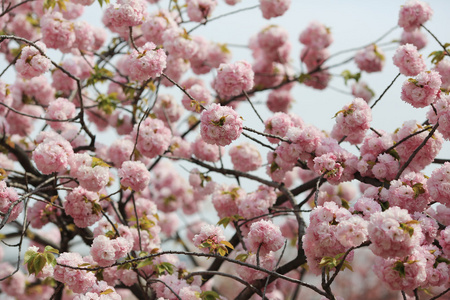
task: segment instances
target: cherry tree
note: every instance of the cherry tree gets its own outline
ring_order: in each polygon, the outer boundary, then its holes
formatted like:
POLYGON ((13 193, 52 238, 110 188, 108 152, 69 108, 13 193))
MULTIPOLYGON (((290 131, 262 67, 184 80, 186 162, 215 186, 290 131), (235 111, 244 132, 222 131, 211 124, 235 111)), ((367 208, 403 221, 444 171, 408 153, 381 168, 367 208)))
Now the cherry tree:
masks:
POLYGON ((239 0, 105 0, 4 0, 0 15, 0 51, 2 55, 0 82, 0 293, 18 299, 361 299, 447 299, 450 291, 450 164, 448 143, 450 136, 450 44, 427 27, 434 13, 432 5, 418 0, 409 0, 398 7, 390 28, 368 43, 340 51, 332 51, 335 35, 325 20, 312 20, 306 27, 296 29, 297 39, 293 40, 287 28, 273 22, 247 37, 245 46, 213 39, 199 32, 221 21, 226 31, 228 17, 241 16, 242 26, 249 11, 268 22, 281 19, 296 5, 289 0, 255 0, 253 7, 239 0), (347 99, 329 116, 319 103, 314 109, 333 122, 329 127, 320 118, 312 123, 295 102, 301 95, 298 88, 317 92, 314 97, 339 93, 347 99), (392 110, 396 103, 407 105, 421 120, 401 119, 396 127, 380 126, 385 116, 380 107, 392 110), (389 66, 396 73, 384 75, 383 87, 375 90, 372 74, 386 74, 389 66), (101 26, 90 20, 93 10, 101 26), (301 48, 295 55, 293 42, 301 48), (246 48, 248 56, 236 50, 246 48))

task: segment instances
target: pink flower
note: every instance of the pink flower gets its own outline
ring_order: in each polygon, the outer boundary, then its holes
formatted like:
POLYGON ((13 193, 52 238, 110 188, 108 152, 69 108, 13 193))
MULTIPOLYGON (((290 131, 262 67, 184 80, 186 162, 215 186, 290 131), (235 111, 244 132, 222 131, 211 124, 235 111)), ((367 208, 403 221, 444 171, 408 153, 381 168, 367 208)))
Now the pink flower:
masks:
MULTIPOLYGON (((56 100, 52 101, 47 109, 46 118, 51 119, 64 121, 62 120, 68 120, 74 118, 76 115, 76 108, 74 104, 65 98, 57 98, 56 100)), ((67 123, 63 122, 57 122, 47 121, 50 126, 55 130, 61 130, 65 128, 67 123)))
POLYGON ((164 153, 168 148, 170 144, 171 138, 171 131, 164 124, 161 120, 157 119, 147 118, 140 125, 136 124, 131 135, 133 140, 137 139, 137 150, 143 155, 149 158, 153 158, 164 153))
POLYGON ((282 112, 287 113, 291 105, 294 101, 294 98, 288 90, 273 90, 273 91, 269 93, 267 101, 267 106, 269 110, 275 113, 278 112, 282 112))
POLYGON ((119 259, 124 256, 130 251, 132 250, 133 243, 129 242, 125 238, 121 237, 117 237, 112 239, 104 235, 100 235, 95 237, 93 242, 91 248, 90 252, 95 262, 100 266, 106 267, 111 265, 119 259))
POLYGON ((426 266, 427 260, 424 255, 427 250, 419 248, 409 255, 405 257, 377 258, 374 263, 374 271, 377 276, 393 290, 406 290, 411 291, 422 285, 427 277, 426 266))
POLYGON ((68 194, 64 203, 64 207, 66 214, 70 215, 74 220, 75 225, 81 228, 85 228, 94 224, 102 218, 101 209, 102 209, 98 201, 99 200, 98 193, 90 192, 81 187, 77 187, 68 194))
POLYGON ((221 228, 217 226, 211 225, 204 225, 201 229, 200 233, 194 236, 193 241, 194 245, 200 249, 204 253, 217 253, 218 250, 225 247, 225 245, 221 244, 222 241, 226 241, 226 239, 221 228))
POLYGON ((201 136, 206 143, 222 146, 228 145, 239 137, 243 129, 243 124, 242 119, 230 106, 222 106, 219 104, 213 103, 207 109, 203 111, 200 118, 201 124, 201 136))
MULTIPOLYGON (((419 172, 432 162, 442 148, 443 142, 442 134, 436 131, 433 135, 419 151, 411 162, 408 167, 411 171, 419 172)), ((413 136, 397 146, 395 148, 400 157, 400 164, 404 164, 413 152, 423 141, 430 132, 426 131, 413 136)), ((411 120, 404 123, 402 127, 393 135, 393 140, 397 142, 414 133, 423 129, 422 125, 418 124, 415 120, 411 120)))
POLYGON ((330 29, 324 25, 316 21, 312 21, 305 30, 302 31, 299 37, 299 41, 306 46, 314 50, 318 50, 329 47, 333 41, 333 37, 332 37, 330 29))
POLYGON ((224 149, 222 147, 214 144, 210 144, 205 142, 201 137, 199 137, 191 144, 191 148, 192 152, 198 159, 212 162, 216 162, 219 160, 220 156, 220 149, 224 149))
POLYGON ((240 213, 238 208, 241 202, 246 196, 245 190, 235 185, 227 185, 223 184, 218 186, 212 196, 212 202, 215 208, 220 219, 227 217, 231 217, 240 213))
POLYGON ((436 101, 437 97, 440 92, 440 87, 442 82, 441 77, 438 72, 432 71, 425 71, 427 72, 422 72, 414 79, 410 78, 409 80, 405 81, 402 87, 401 99, 406 102, 417 108, 425 107, 436 101))
POLYGON ((274 224, 270 221, 261 220, 256 222, 251 225, 250 230, 247 237, 247 244, 249 251, 255 253, 259 253, 260 256, 265 256, 271 251, 276 251, 282 248, 284 243, 284 238, 278 226, 274 224))
POLYGON ((291 0, 260 0, 260 8, 265 19, 268 19, 281 16, 289 9, 291 2, 291 0))
POLYGON ((446 59, 444 59, 437 63, 433 69, 433 70, 437 72, 441 75, 442 85, 441 83, 441 88, 448 90, 450 90, 450 60, 446 59))
POLYGON ((70 167, 70 175, 76 178, 82 187, 89 191, 98 192, 102 189, 108 184, 110 177, 109 170, 106 164, 100 159, 91 157, 89 154, 85 153, 80 154, 76 153, 71 157, 69 161, 70 167))
POLYGON ((194 112, 200 113, 202 109, 200 105, 207 106, 212 102, 212 98, 211 94, 207 88, 200 84, 194 84, 185 90, 196 101, 191 100, 185 93, 182 98, 182 103, 185 109, 194 112))
POLYGON ((243 143, 243 144, 232 146, 229 151, 230 156, 235 170, 243 172, 247 172, 257 170, 262 164, 262 158, 259 152, 257 147, 251 144, 247 143, 243 143))
POLYGON ((430 178, 426 181, 426 185, 432 199, 448 206, 450 206, 450 162, 445 162, 443 166, 434 170, 433 171, 430 178))
POLYGON ((372 243, 369 247, 373 253, 381 257, 386 258, 404 257, 411 254, 414 249, 418 246, 422 238, 422 233, 420 225, 415 221, 411 217, 406 210, 396 206, 393 206, 383 212, 377 212, 371 215, 368 227, 369 239, 372 243))
POLYGON ((85 264, 85 262, 79 253, 75 252, 65 252, 60 254, 60 255, 56 260, 58 264, 54 269, 54 279, 67 285, 69 289, 76 293, 83 293, 93 286, 97 280, 94 273, 83 270, 74 269, 65 267, 59 265, 67 265, 73 267, 77 267, 81 265, 85 264))
POLYGON ((150 181, 150 173, 142 162, 138 161, 126 161, 122 163, 121 167, 118 172, 118 176, 122 179, 120 181, 123 186, 131 188, 136 191, 141 191, 145 189, 148 185, 150 181))
POLYGON ((428 43, 426 35, 421 31, 417 29, 410 32, 406 31, 403 31, 401 36, 400 43, 402 45, 408 44, 412 44, 417 47, 418 51, 424 48, 427 44, 428 43))
POLYGON ((230 64, 220 64, 218 71, 217 76, 214 82, 214 87, 220 95, 227 97, 228 96, 235 96, 240 95, 243 91, 247 91, 253 88, 254 82, 254 73, 251 66, 248 62, 244 61, 240 61, 230 64))
POLYGON ((322 65, 330 56, 329 50, 326 48, 321 48, 317 49, 306 46, 301 50, 300 59, 306 66, 309 71, 311 71, 322 65))
MULTIPOLYGON (((0 183, 0 212, 4 214, 10 213, 6 222, 8 223, 15 220, 23 210, 23 203, 21 200, 19 203, 19 197, 16 191, 12 187, 7 187, 6 183, 3 179, 0 183)), ((2 219, 4 218, 2 215, 2 219)))
POLYGON ((432 10, 428 4, 424 2, 416 0, 408 0, 406 4, 402 6, 399 12, 399 16, 398 25, 406 31, 410 32, 418 28, 423 24, 430 19, 433 14, 432 10))
POLYGON ((163 40, 162 36, 165 31, 170 28, 176 28, 177 24, 175 20, 175 16, 171 12, 164 10, 159 10, 151 14, 141 26, 142 32, 144 37, 146 41, 150 41, 158 45, 163 44, 163 40))
MULTIPOLYGON (((274 135, 280 136, 281 138, 285 137, 290 127, 294 126, 293 122, 289 115, 285 113, 281 112, 277 112, 272 116, 265 120, 265 128, 264 132, 267 133, 274 135)), ((281 141, 279 139, 270 137, 267 137, 268 141, 273 144, 277 144, 281 141)))
POLYGON ((347 105, 343 107, 343 109, 336 114, 336 122, 330 135, 337 140, 340 140, 343 136, 347 136, 346 140, 352 144, 357 144, 361 143, 366 133, 370 126, 370 123, 372 120, 371 110, 367 103, 363 99, 359 98, 355 98, 352 103, 347 105))
POLYGON ((364 219, 357 215, 355 215, 343 220, 337 225, 335 234, 337 239, 343 246, 348 247, 356 247, 360 245, 367 240, 368 236, 368 228, 367 230, 368 222, 364 219))
POLYGON ((213 10, 214 10, 217 5, 217 0, 188 0, 186 1, 187 7, 187 14, 191 21, 198 22, 202 22, 204 21, 211 16, 213 10))
POLYGON ((353 96, 357 98, 361 98, 368 103, 374 96, 375 95, 374 93, 365 82, 359 81, 360 82, 355 82, 351 87, 351 92, 353 96))
POLYGON ((325 178, 331 183, 337 184, 339 181, 343 172, 343 168, 341 164, 337 161, 337 157, 332 153, 328 153, 314 158, 314 170, 325 178))
POLYGON ((42 40, 46 45, 47 47, 61 50, 63 52, 69 52, 73 46, 75 42, 76 38, 75 32, 72 25, 72 22, 65 20, 63 16, 60 12, 48 12, 41 18, 40 23, 42 35, 42 40))
POLYGON ((166 61, 167 57, 163 49, 156 50, 156 45, 150 42, 148 42, 143 46, 137 49, 140 51, 134 50, 127 57, 125 64, 125 73, 129 76, 131 80, 142 81, 149 80, 147 79, 160 77, 163 71, 166 67, 166 61))
POLYGON ((145 21, 146 11, 146 2, 142 0, 118 0, 116 4, 111 4, 106 8, 104 18, 104 22, 114 27, 127 27, 141 25, 145 21))
POLYGON ((400 73, 407 76, 415 76, 422 72, 426 70, 426 65, 422 55, 417 52, 417 47, 411 44, 405 44, 407 45, 402 45, 398 47, 393 57, 393 61, 396 66, 400 68, 400 73))
POLYGON ((365 71, 369 73, 381 71, 384 65, 385 61, 385 56, 383 51, 374 44, 373 44, 359 51, 355 55, 354 60, 358 67, 361 71, 365 71))
POLYGON ((389 189, 389 193, 388 197, 390 206, 397 206, 404 209, 407 209, 410 214, 413 214, 415 212, 421 212, 425 210, 428 205, 431 201, 430 195, 428 191, 427 184, 427 180, 422 174, 418 173, 411 172, 409 173, 405 173, 397 180, 392 181, 389 189))
POLYGON ((163 44, 165 50, 171 55, 185 59, 189 59, 195 55, 198 50, 198 45, 183 29, 176 27, 173 28, 169 28, 165 30, 162 36, 163 44))
MULTIPOLYGON (((22 49, 20 56, 15 65, 16 69, 20 76, 26 79, 30 79, 37 76, 41 75, 50 69, 51 63, 50 59, 41 54, 41 52, 36 48, 32 46, 27 46, 22 49)), ((46 47, 44 43, 40 42, 36 42, 36 46, 37 46, 44 52, 46 51, 46 47)))
POLYGON ((69 164, 69 158, 73 155, 73 151, 72 147, 68 141, 63 138, 59 135, 55 133, 52 137, 45 138, 34 150, 32 156, 35 163, 38 169, 44 174, 50 174, 54 172, 60 172, 65 170, 69 164))

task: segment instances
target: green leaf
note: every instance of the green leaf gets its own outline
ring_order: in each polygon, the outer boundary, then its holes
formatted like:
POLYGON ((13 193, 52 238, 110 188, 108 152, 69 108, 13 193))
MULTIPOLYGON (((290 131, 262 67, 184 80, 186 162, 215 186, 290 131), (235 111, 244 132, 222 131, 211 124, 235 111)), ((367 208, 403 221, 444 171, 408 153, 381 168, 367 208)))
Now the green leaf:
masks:
POLYGON ((348 81, 348 80, 353 79, 357 82, 358 82, 361 76, 361 72, 353 74, 348 70, 344 70, 341 74, 341 75, 344 79, 344 82, 346 86, 348 81))
POLYGON ((44 252, 48 252, 52 253, 59 254, 59 250, 52 247, 48 245, 47 245, 44 250, 44 252))
POLYGON ((426 192, 424 188, 422 183, 417 183, 413 185, 412 188, 414 192, 414 199, 415 199, 422 194, 424 194, 426 192))
POLYGON ((446 54, 446 52, 444 51, 434 51, 427 57, 433 57, 431 61, 433 64, 437 64, 445 58, 446 54))
POLYGON ((221 241, 220 244, 222 244, 226 246, 231 249, 234 249, 233 245, 227 241, 225 240, 223 241, 221 241))
POLYGON ((220 297, 218 293, 213 291, 205 291, 200 294, 200 298, 203 300, 213 300, 220 299, 220 297))
POLYGON ((96 157, 92 157, 92 161, 91 166, 93 168, 97 166, 98 166, 109 167, 107 168, 111 167, 110 165, 106 163, 101 159, 96 157))
POLYGON ((138 269, 152 264, 153 263, 151 258, 148 258, 144 260, 139 262, 136 268, 138 268, 138 269))
POLYGON ((230 222, 231 220, 231 218, 229 217, 225 217, 220 220, 219 221, 217 224, 218 225, 223 225, 224 228, 226 228, 230 222))
POLYGON ((114 292, 114 290, 110 289, 108 289, 100 293, 100 295, 106 295, 114 292))
POLYGON ((46 264, 47 262, 46 258, 42 255, 41 254, 37 255, 33 262, 34 272, 36 274, 40 273, 46 264))
POLYGON ((400 223, 400 226, 399 226, 404 232, 408 233, 411 238, 414 233, 414 229, 411 225, 410 227, 407 223, 400 223))
POLYGON ((249 255, 247 253, 243 253, 238 255, 237 255, 235 259, 241 261, 241 262, 245 262, 247 259, 249 255))
POLYGON ((400 161, 400 157, 398 153, 395 149, 392 149, 387 152, 387 153, 394 157, 397 161, 400 161))
POLYGON ((400 277, 403 278, 406 276, 405 267, 403 262, 402 261, 398 261, 396 262, 395 263, 393 269, 394 270, 398 272, 400 277))

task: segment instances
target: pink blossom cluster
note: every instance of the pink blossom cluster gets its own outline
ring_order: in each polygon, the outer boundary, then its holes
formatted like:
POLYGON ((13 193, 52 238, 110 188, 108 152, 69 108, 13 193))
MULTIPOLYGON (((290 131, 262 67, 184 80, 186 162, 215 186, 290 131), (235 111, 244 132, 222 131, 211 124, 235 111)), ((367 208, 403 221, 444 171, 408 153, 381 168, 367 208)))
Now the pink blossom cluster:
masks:
POLYGON ((439 120, 439 125, 438 129, 437 129, 444 139, 450 140, 450 96, 440 93, 438 98, 434 105, 435 106, 430 108, 427 114, 428 119, 431 124, 435 125, 439 120))
POLYGON ((141 123, 135 125, 131 134, 133 140, 137 139, 137 143, 136 147, 139 152, 143 155, 149 158, 153 158, 164 153, 168 148, 170 144, 171 138, 171 134, 170 129, 165 126, 163 121, 157 119, 153 119, 148 117, 141 123))
POLYGON ((406 44, 398 47, 393 57, 393 61, 396 66, 400 68, 400 73, 407 76, 417 76, 421 72, 426 71, 426 65, 424 60, 421 54, 417 51, 417 47, 411 44, 406 44))
POLYGON ((267 19, 273 18, 281 16, 289 9, 291 2, 291 0, 260 0, 260 8, 262 12, 264 18, 267 19))
POLYGON ((33 206, 29 206, 27 210, 27 219, 30 223, 33 228, 39 229, 50 222, 56 222, 57 216, 61 215, 61 211, 52 204, 40 201, 37 201, 33 206))
POLYGON ((384 65, 385 61, 385 56, 383 51, 378 47, 374 44, 373 44, 363 49, 359 50, 355 55, 354 60, 360 70, 368 73, 377 72, 381 71, 384 65))
POLYGON ((256 171, 262 164, 262 158, 259 152, 257 147, 252 144, 246 143, 241 143, 243 144, 233 146, 229 149, 229 153, 235 170, 243 172, 256 171))
MULTIPOLYGON (((415 156, 409 164, 408 169, 417 172, 419 172, 432 162, 442 148, 443 142, 442 134, 435 132, 432 137, 425 144, 415 156)), ((426 130, 409 138, 395 147, 395 149, 400 157, 400 164, 404 164, 416 148, 422 143, 429 133, 428 130, 426 130)), ((415 120, 411 120, 404 123, 402 127, 393 134, 393 139, 396 143, 408 136, 419 131, 424 129, 423 125, 418 124, 415 120)))
POLYGON ((153 112, 157 117, 159 119, 165 122, 165 124, 174 123, 180 119, 184 112, 183 106, 178 103, 172 95, 168 94, 159 94, 157 98, 153 112))
MULTIPOLYGON (((282 138, 285 137, 289 129, 294 126, 294 122, 291 116, 285 113, 281 112, 277 112, 265 120, 265 128, 264 132, 270 134, 278 136, 282 138)), ((267 137, 268 141, 273 144, 278 144, 281 140, 274 137, 267 137)), ((302 121, 297 125, 301 128, 304 125, 302 121)))
POLYGON ((220 243, 227 240, 221 228, 217 226, 211 225, 205 225, 201 227, 200 233, 194 236, 193 241, 194 245, 198 248, 204 253, 216 253, 217 248, 223 247, 225 246, 220 243))
POLYGON ((390 182, 389 192, 388 197, 390 206, 397 206, 408 211, 411 215, 415 212, 423 212, 431 201, 430 195, 427 186, 427 178, 421 173, 410 172, 408 173, 404 173, 398 180, 394 180, 390 182))
MULTIPOLYGON (((4 214, 9 214, 8 218, 5 222, 10 222, 16 220, 19 215, 22 211, 24 206, 22 201, 19 201, 19 196, 15 190, 15 189, 11 187, 7 187, 6 183, 3 179, 0 183, 0 211, 4 214)), ((4 219, 4 217, 1 218, 4 219)))
POLYGON ((125 256, 133 247, 133 243, 123 237, 118 237, 111 239, 104 235, 100 235, 95 237, 92 244, 90 252, 95 262, 100 266, 106 267, 111 265, 121 258, 125 256))
POLYGON ((65 252, 60 254, 60 255, 56 260, 58 264, 54 267, 54 274, 53 276, 55 280, 66 284, 69 289, 76 293, 84 293, 95 284, 97 280, 94 273, 83 270, 75 269, 70 267, 74 267, 76 268, 86 263, 79 253, 75 252, 65 252), (67 267, 62 266, 63 265, 71 266, 67 267))
POLYGON ((162 36, 163 44, 164 48, 169 54, 169 56, 173 56, 182 58, 188 60, 193 57, 198 50, 198 44, 181 28, 175 27, 173 28, 169 28, 165 30, 162 36))
MULTIPOLYGON (((348 246, 344 246, 340 241, 345 241, 345 244, 350 244, 354 245, 362 242, 366 239, 367 233, 367 222, 362 218, 351 220, 352 215, 347 209, 338 207, 335 202, 325 202, 323 206, 318 206, 314 208, 310 215, 310 224, 307 228, 305 234, 302 238, 303 246, 311 272, 315 274, 320 274, 321 270, 319 266, 320 261, 325 257, 333 257, 338 254, 343 253, 347 250, 348 246), (338 237, 337 228, 343 220, 349 220, 348 222, 343 224, 338 237), (355 229, 353 232, 349 230, 351 227, 355 229)), ((349 255, 346 260, 350 260, 352 255, 349 255)))
POLYGON ((152 199, 157 205, 158 209, 166 213, 175 211, 179 208, 181 208, 184 203, 192 202, 192 193, 188 193, 190 186, 186 181, 177 171, 172 164, 167 162, 168 163, 158 164, 158 167, 154 168, 152 174, 153 175, 152 179, 153 195, 152 199))
POLYGON ((442 82, 441 77, 438 72, 434 71, 425 71, 419 73, 415 79, 411 78, 404 82, 403 87, 402 85, 401 99, 406 102, 417 108, 425 107, 435 102, 437 98, 440 93, 440 87, 442 82))
POLYGON ((284 243, 284 239, 279 227, 271 222, 270 220, 260 220, 255 222, 250 226, 250 230, 248 234, 246 243, 248 247, 248 250, 254 253, 257 253, 261 256, 265 256, 270 253, 268 252, 280 250, 284 243))
POLYGON ((275 204, 277 196, 273 188, 268 186, 260 185, 256 191, 249 193, 240 201, 239 206, 239 215, 247 219, 259 217, 268 213, 270 208, 275 204))
POLYGON ((299 37, 299 41, 303 44, 313 51, 321 50, 326 48, 330 46, 333 41, 333 37, 329 28, 322 24, 317 21, 312 21, 301 33, 299 37))
POLYGON ((103 165, 100 159, 91 157, 88 153, 76 153, 71 157, 69 161, 70 169, 70 175, 77 179, 81 187, 89 191, 98 192, 104 188, 108 184, 110 177, 109 170, 107 166, 103 165))
POLYGON ((360 148, 361 157, 357 165, 357 168, 361 175, 366 176, 374 177, 378 179, 392 181, 396 176, 400 167, 399 162, 399 158, 395 156, 396 152, 395 150, 385 153, 386 150, 394 145, 392 135, 388 134, 380 130, 376 133, 371 133, 366 135, 360 148))
POLYGON ((243 91, 247 91, 252 89, 254 85, 254 72, 251 65, 245 61, 238 61, 238 62, 227 64, 222 64, 219 66, 217 76, 214 82, 214 89, 222 96, 228 97, 229 96, 235 96, 240 95, 243 91))
POLYGON ((433 69, 433 70, 437 72, 441 75, 441 79, 442 83, 441 84, 441 88, 445 90, 450 90, 450 60, 446 59, 444 59, 437 63, 433 69))
POLYGON ((201 125, 200 131, 203 140, 207 143, 222 146, 228 145, 239 137, 243 129, 243 123, 242 119, 234 110, 234 109, 228 106, 222 106, 213 102, 207 109, 203 111, 200 117, 201 125))
POLYGON ((217 5, 217 0, 188 0, 186 1, 187 7, 187 13, 190 20, 196 22, 202 22, 209 18, 217 5))
MULTIPOLYGON (((38 49, 33 46, 27 46, 22 49, 20 56, 15 65, 16 69, 20 76, 26 79, 30 79, 37 76, 41 75, 50 69, 51 63, 50 59, 41 53, 38 49)), ((36 42, 36 46, 40 48, 45 54, 46 49, 46 45, 41 42, 36 42)))
POLYGON ((140 25, 145 21, 146 13, 146 2, 142 0, 118 0, 117 3, 108 5, 105 11, 103 21, 106 24, 108 24, 114 28, 126 27, 130 27, 140 25))
POLYGON ((339 140, 346 136, 345 140, 353 144, 358 144, 362 142, 365 135, 367 131, 370 127, 370 122, 372 121, 372 117, 371 110, 367 103, 363 99, 359 98, 355 98, 351 103, 343 107, 343 109, 336 114, 336 123, 333 127, 331 134, 331 136, 337 140, 339 140))
POLYGON ((205 142, 200 136, 191 144, 192 155, 193 153, 195 157, 196 157, 201 160, 212 162, 217 162, 220 158, 220 154, 223 153, 223 147, 213 144, 205 142))
POLYGON ((239 208, 240 204, 246 196, 247 194, 245 190, 235 185, 228 185, 222 184, 217 186, 212 196, 212 203, 220 219, 227 217, 231 217, 239 214, 239 208))
POLYGON ((287 30, 280 26, 276 25, 268 25, 261 30, 256 36, 255 40, 252 40, 250 46, 254 52, 260 53, 258 55, 270 61, 285 63, 289 58, 290 50, 291 46, 287 30))
POLYGON ((48 12, 41 18, 40 23, 43 43, 49 48, 58 49, 63 52, 69 52, 72 47, 73 47, 76 40, 76 34, 71 21, 67 21, 60 12, 48 12))
POLYGON ((371 215, 368 227, 369 238, 372 243, 369 247, 375 255, 385 258, 389 258, 404 257, 411 254, 419 244, 423 236, 421 228, 417 221, 413 220, 408 211, 397 206, 394 206, 382 212, 377 212, 371 215))
POLYGON ((182 103, 185 109, 195 112, 200 113, 202 109, 201 105, 205 106, 209 105, 212 100, 211 94, 207 88, 201 84, 194 84, 185 90, 186 92, 195 100, 193 100, 185 94, 182 99, 182 103))
POLYGON ((404 30, 401 35, 400 44, 404 45, 407 44, 412 44, 417 47, 418 51, 424 48, 427 44, 428 43, 426 35, 421 31, 418 29, 412 31, 408 31, 404 30))
POLYGON ((436 201, 446 205, 446 206, 450 206, 450 163, 445 161, 444 165, 434 170, 433 171, 430 177, 426 182, 426 186, 432 199, 436 201))
POLYGON ((406 31, 410 32, 418 28, 432 17, 433 12, 430 6, 426 3, 422 1, 416 0, 408 0, 405 5, 401 6, 399 13, 398 25, 406 31))
POLYGON ((280 89, 276 89, 269 93, 266 104, 270 111, 275 112, 273 113, 282 112, 287 113, 291 107, 291 105, 294 101, 294 99, 290 91, 288 90, 280 89))
POLYGON ((203 74, 209 73, 212 69, 217 68, 223 63, 225 64, 229 62, 232 56, 230 51, 227 45, 223 44, 215 43, 207 40, 201 36, 192 37, 196 43, 198 47, 198 51, 189 59, 190 67, 194 73, 198 75, 203 74))
POLYGON ((121 164, 121 166, 118 171, 118 175, 121 179, 120 180, 121 185, 125 187, 129 187, 135 191, 141 191, 145 189, 148 185, 150 181, 150 173, 142 162, 138 161, 126 161, 121 164))
POLYGON ((177 28, 176 17, 173 13, 165 10, 159 10, 152 13, 147 17, 145 22, 141 25, 142 33, 146 41, 155 43, 157 45, 163 45, 163 40, 162 36, 165 31, 170 28, 177 28))
POLYGON ((341 164, 337 160, 337 156, 332 153, 328 153, 318 156, 313 160, 314 164, 314 170, 319 174, 326 178, 328 182, 333 183, 338 183, 341 177, 344 170, 341 164))
POLYGON ((69 142, 61 136, 54 132, 50 132, 53 133, 46 136, 42 134, 41 135, 42 140, 39 144, 34 150, 32 154, 33 159, 38 169, 44 174, 50 174, 54 172, 59 172, 64 171, 68 167, 70 158, 74 154, 73 149, 69 142))
POLYGON ((55 130, 62 130, 67 128, 67 123, 63 122, 71 119, 76 116, 76 109, 75 105, 67 99, 60 97, 51 102, 47 109, 46 114, 46 118, 60 121, 62 122, 50 121, 46 122, 55 130))
POLYGON ((99 197, 97 193, 91 192, 81 187, 77 187, 67 194, 64 204, 64 208, 66 213, 71 216, 74 220, 75 225, 81 228, 85 228, 94 224, 102 218, 101 207, 99 201, 99 197))
POLYGON ((163 71, 166 67, 166 61, 167 57, 163 49, 156 49, 156 45, 150 42, 148 42, 141 47, 137 49, 139 50, 134 49, 130 54, 126 56, 125 66, 125 73, 129 76, 131 80, 142 81, 149 80, 147 79, 160 77, 163 71))

